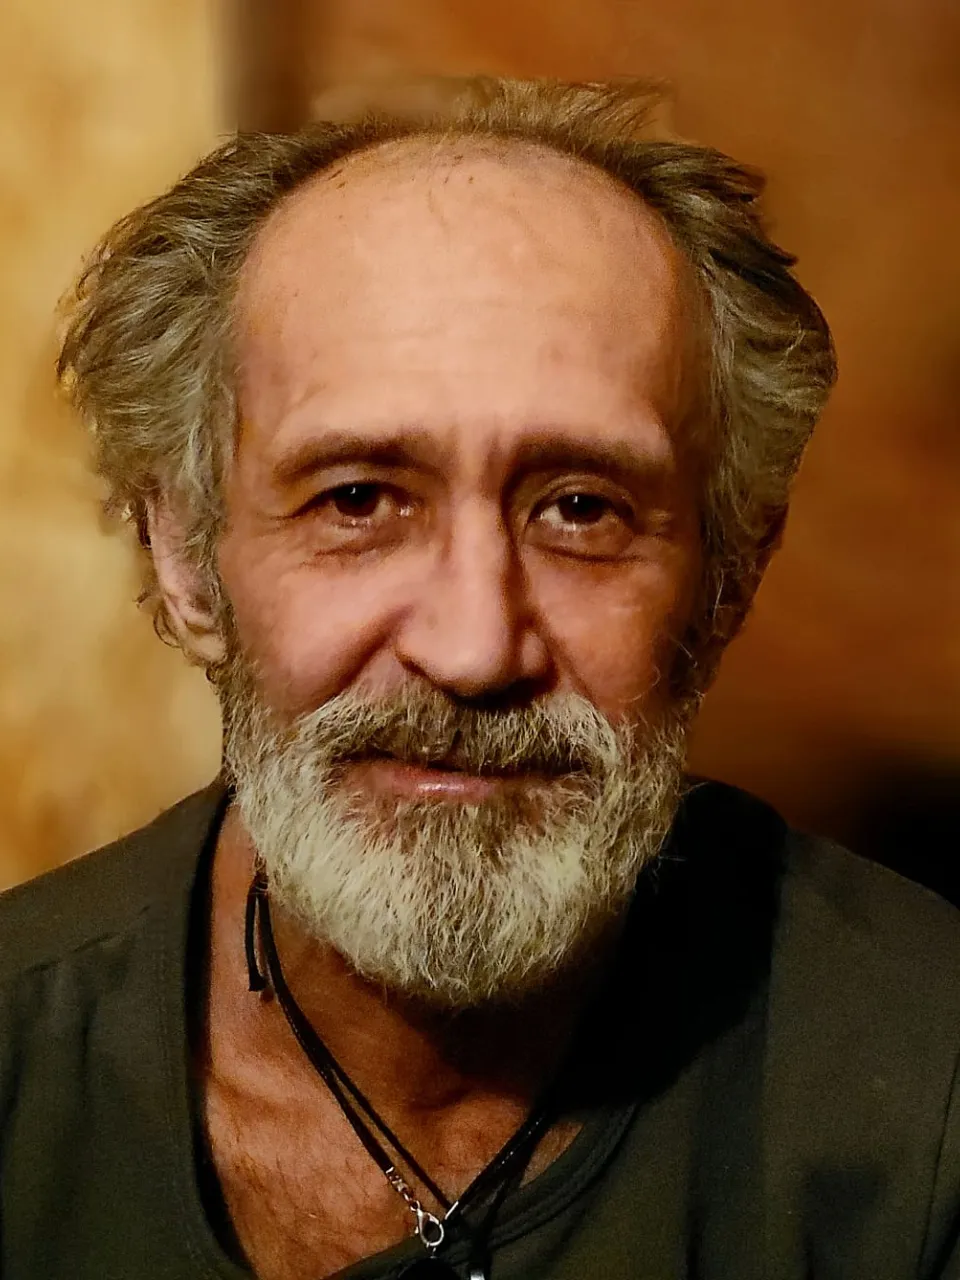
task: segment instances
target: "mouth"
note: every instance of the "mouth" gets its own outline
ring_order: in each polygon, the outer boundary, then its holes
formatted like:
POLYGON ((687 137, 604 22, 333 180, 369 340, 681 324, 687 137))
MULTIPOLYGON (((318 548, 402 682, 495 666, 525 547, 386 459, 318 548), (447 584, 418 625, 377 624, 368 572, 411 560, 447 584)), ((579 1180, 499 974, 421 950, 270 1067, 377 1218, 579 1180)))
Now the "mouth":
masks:
POLYGON ((414 799, 431 799, 476 803, 501 796, 515 789, 526 789, 556 779, 558 775, 519 766, 503 767, 483 764, 479 769, 467 763, 454 752, 441 758, 414 760, 398 757, 385 752, 372 752, 366 755, 350 758, 341 764, 339 771, 344 782, 383 794, 414 799))

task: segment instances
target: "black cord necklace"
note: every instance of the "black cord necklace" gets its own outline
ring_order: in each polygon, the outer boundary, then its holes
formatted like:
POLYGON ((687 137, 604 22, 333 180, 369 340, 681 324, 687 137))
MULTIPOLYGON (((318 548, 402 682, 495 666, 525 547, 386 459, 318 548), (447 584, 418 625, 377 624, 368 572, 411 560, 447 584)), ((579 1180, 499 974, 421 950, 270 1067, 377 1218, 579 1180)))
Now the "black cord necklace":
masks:
POLYGON ((263 869, 257 869, 248 892, 245 927, 245 943, 250 991, 261 992, 270 984, 289 1025, 306 1056, 332 1094, 363 1146, 416 1219, 415 1233, 427 1253, 400 1273, 409 1280, 422 1274, 436 1280, 455 1279, 457 1273, 437 1256, 451 1229, 465 1230, 464 1210, 492 1197, 480 1225, 470 1235, 469 1280, 485 1280, 487 1237, 497 1211, 510 1190, 518 1184, 536 1145, 548 1125, 552 1108, 549 1090, 517 1131, 456 1201, 451 1201, 416 1160, 329 1051, 297 1003, 285 980, 273 932, 267 879, 263 869), (442 1219, 426 1209, 374 1131, 374 1129, 430 1193, 444 1211, 442 1219), (257 956, 257 923, 268 975, 261 970, 257 956))

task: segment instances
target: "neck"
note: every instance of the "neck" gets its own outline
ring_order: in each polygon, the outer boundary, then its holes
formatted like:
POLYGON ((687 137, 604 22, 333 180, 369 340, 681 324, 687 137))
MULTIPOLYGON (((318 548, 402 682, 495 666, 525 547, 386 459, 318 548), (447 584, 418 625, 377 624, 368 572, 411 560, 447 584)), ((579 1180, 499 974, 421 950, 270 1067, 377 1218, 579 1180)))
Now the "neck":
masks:
MULTIPOLYGON (((390 993, 357 975, 331 946, 310 936, 295 918, 274 903, 272 911, 275 938, 286 980, 299 1006, 333 1055, 383 1114, 416 1123, 421 1131, 464 1117, 474 1124, 500 1116, 505 1127, 519 1122, 559 1067, 581 1014, 601 978, 616 939, 612 935, 598 950, 593 961, 519 1004, 445 1013, 390 993)), ((253 872, 253 850, 235 810, 229 810, 221 831, 214 860, 212 910, 211 1016, 226 1022, 235 1042, 250 1045, 261 1070, 274 1066, 285 1079, 312 1071, 274 1002, 249 993, 242 941, 246 899, 253 872)))

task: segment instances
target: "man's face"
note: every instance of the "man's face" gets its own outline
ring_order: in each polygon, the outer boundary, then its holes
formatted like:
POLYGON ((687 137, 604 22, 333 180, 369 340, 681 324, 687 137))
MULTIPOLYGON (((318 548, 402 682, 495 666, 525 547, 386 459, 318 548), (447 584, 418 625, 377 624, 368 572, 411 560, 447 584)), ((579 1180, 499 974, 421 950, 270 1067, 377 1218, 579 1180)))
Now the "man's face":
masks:
MULTIPOLYGON (((498 717, 520 712, 510 732, 525 733, 524 709, 556 707, 621 734, 669 719, 669 668, 694 604, 700 559, 694 468, 682 446, 692 343, 684 270, 663 229, 636 198, 587 166, 523 145, 499 153, 475 143, 434 145, 398 143, 352 159, 293 195, 262 230, 247 265, 239 297, 240 429, 228 490, 220 569, 248 691, 282 730, 330 706, 406 706, 387 738, 363 737, 370 750, 344 752, 323 786, 351 799, 343 814, 407 812, 406 833, 435 820, 437 840, 468 812, 487 833, 524 825, 525 857, 536 859, 535 839, 571 799, 581 834, 563 840, 583 843, 588 813, 543 744, 557 726, 542 728, 530 772, 510 767, 498 717), (396 724, 427 726, 442 719, 452 754, 440 760, 396 724), (474 748, 480 741, 505 767, 478 771, 474 748), (545 798, 540 818, 525 802, 538 793, 545 798)), ((608 746, 594 723, 583 760, 600 770, 608 746)), ((286 774, 303 777, 303 740, 286 774)), ((607 779, 607 802, 624 787, 607 779)))
POLYGON ((501 158, 470 145, 437 153, 420 144, 402 144, 353 159, 295 195, 260 234, 241 292, 241 424, 219 567, 242 642, 258 665, 266 698, 282 713, 299 714, 349 687, 388 693, 413 676, 462 699, 576 691, 613 721, 647 710, 690 609, 700 559, 696 495, 678 436, 685 405, 687 324, 681 267, 665 233, 637 199, 586 167, 527 147, 501 158))

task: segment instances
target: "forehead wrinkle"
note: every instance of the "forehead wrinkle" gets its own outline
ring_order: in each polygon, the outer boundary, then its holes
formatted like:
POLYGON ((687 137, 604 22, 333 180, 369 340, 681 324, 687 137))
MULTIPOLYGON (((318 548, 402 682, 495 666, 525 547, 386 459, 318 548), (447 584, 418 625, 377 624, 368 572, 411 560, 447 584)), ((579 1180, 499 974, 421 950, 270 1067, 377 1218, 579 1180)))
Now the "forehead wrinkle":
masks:
MULTIPOLYGON (((359 219, 350 219, 352 251, 359 249, 365 214, 369 230, 371 213, 377 221, 382 208, 397 212, 398 179, 408 193, 422 187, 425 208, 433 215, 433 221, 453 238, 459 225, 478 216, 484 206, 519 232, 510 247, 512 256, 525 249, 544 262, 566 261, 570 243, 553 245, 549 230, 535 225, 535 212, 552 195, 562 198, 568 215, 576 205, 588 230, 583 239, 584 245, 597 244, 605 232, 629 230, 629 236, 644 259, 645 275, 659 274, 666 282, 673 277, 677 249, 659 216, 637 195, 611 175, 578 158, 523 139, 418 137, 385 141, 347 157, 331 171, 321 171, 286 196, 260 227, 241 272, 239 293, 246 296, 251 285, 263 285, 260 269, 287 229, 299 219, 301 244, 307 223, 328 215, 341 224, 346 222, 365 186, 389 186, 394 200, 380 206, 368 199, 359 205, 359 219), (464 185, 471 186, 470 200, 453 214, 442 206, 443 190, 465 165, 474 169, 464 185), (334 203, 327 215, 324 201, 306 214, 306 208, 323 193, 334 203), (660 253, 649 254, 651 236, 660 253), (536 176, 535 204, 529 178, 536 176), (503 184, 504 174, 515 181, 503 184), (336 201, 347 206, 336 210, 336 201), (569 199, 574 188, 577 200, 569 199)), ((494 246, 488 236, 482 251, 488 255, 494 246)), ((372 236, 374 255, 380 248, 380 238, 372 236)))
MULTIPOLYGON (((242 312, 238 337, 245 347, 253 339, 260 354, 257 383, 276 383, 276 395, 294 391, 288 333, 303 333, 300 295, 312 289, 310 269, 301 269, 301 253, 310 252, 319 274, 316 290, 322 289, 329 255, 334 275, 328 310, 336 314, 338 289, 350 308, 357 302, 335 246, 326 256, 323 236, 351 232, 353 213, 358 224, 346 249, 348 258, 366 233, 367 279, 375 279, 378 255, 383 255, 386 235, 405 235, 404 219, 416 237, 416 206, 406 202, 392 226, 377 226, 385 205, 376 199, 378 189, 395 182, 398 172, 431 212, 430 223, 443 231, 442 242, 463 251, 472 279, 482 285, 486 260, 493 266, 494 293, 483 300, 511 308, 511 269, 548 269, 557 293, 551 305, 570 308, 587 325, 602 325, 592 338, 600 355, 619 346, 615 309, 602 306, 604 289, 625 308, 624 324, 639 325, 636 355, 641 370, 653 340, 667 340, 655 380, 672 402, 667 411, 673 426, 686 416, 691 379, 675 365, 689 366, 692 352, 688 278, 692 271, 657 215, 626 187, 587 163, 523 141, 489 144, 487 139, 445 140, 419 138, 386 143, 349 157, 293 192, 263 225, 241 275, 242 312), (451 217, 445 194, 455 174, 459 179, 457 198, 469 187, 470 200, 461 206, 464 234, 456 245, 457 218, 451 217), (641 297, 649 298, 648 320, 637 306, 637 293, 624 283, 624 263, 635 263, 641 297), (564 201, 560 224, 548 216, 550 197, 573 186, 577 199, 564 201), (473 241, 468 223, 481 219, 481 235, 473 241), (498 279, 508 289, 503 298, 496 296, 498 279), (479 208, 481 200, 495 213, 489 218, 479 208)), ((431 330, 429 310, 418 315, 421 336, 431 330)), ((415 267, 442 276, 442 262, 415 267)), ((434 316, 433 330, 446 328, 442 312, 434 316)), ((241 389, 252 373, 241 360, 241 389)), ((401 289, 418 281, 400 274, 401 289)), ((359 284, 359 302, 363 308, 365 284, 359 284)), ((304 347, 294 338, 302 364, 304 347)))

